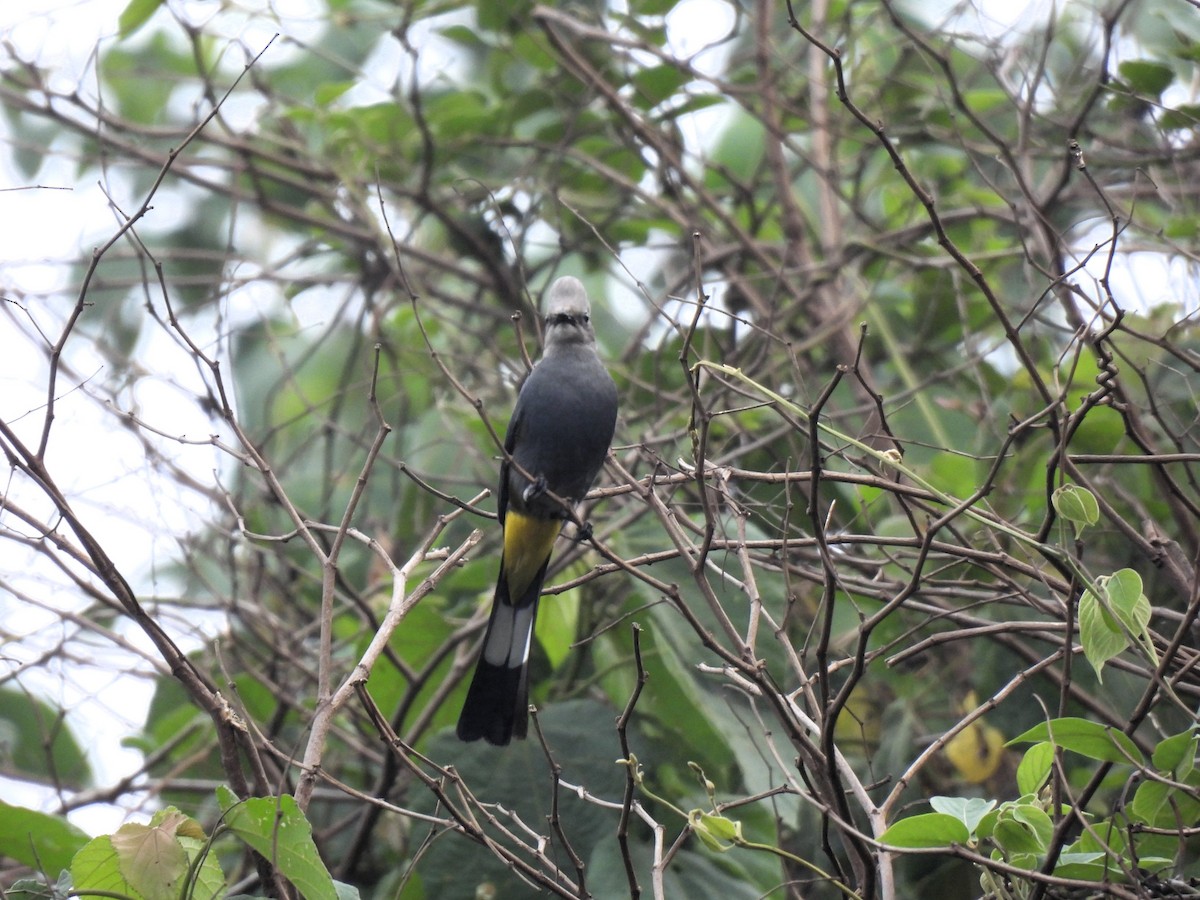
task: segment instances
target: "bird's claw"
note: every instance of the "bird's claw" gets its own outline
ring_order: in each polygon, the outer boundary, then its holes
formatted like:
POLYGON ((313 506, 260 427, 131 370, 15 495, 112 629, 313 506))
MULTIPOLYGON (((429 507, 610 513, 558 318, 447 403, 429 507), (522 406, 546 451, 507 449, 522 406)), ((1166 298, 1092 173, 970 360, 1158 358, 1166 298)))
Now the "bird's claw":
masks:
POLYGON ((522 498, 526 504, 546 494, 548 490, 548 486, 544 476, 539 475, 522 491, 522 498))

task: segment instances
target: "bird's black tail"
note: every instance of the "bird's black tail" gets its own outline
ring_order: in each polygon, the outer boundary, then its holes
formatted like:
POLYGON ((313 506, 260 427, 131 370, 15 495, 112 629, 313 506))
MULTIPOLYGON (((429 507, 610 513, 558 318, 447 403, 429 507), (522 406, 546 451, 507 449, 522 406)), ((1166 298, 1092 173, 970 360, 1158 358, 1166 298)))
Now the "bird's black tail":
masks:
POLYGON ((506 746, 513 737, 524 738, 527 732, 528 702, 528 665, 539 596, 549 558, 515 605, 509 595, 502 565, 492 609, 479 658, 457 725, 457 736, 465 742, 482 738, 494 745, 506 746))

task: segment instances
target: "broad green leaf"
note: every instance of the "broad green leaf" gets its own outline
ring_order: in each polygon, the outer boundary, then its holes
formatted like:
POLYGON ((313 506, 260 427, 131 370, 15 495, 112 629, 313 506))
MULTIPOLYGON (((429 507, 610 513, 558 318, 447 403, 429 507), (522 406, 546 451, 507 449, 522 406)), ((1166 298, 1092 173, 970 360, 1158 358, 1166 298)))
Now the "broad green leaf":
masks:
POLYGON ((438 30, 440 34, 448 40, 474 51, 487 50, 489 45, 481 38, 478 30, 461 24, 455 24, 438 30))
POLYGON ((1132 633, 1139 636, 1144 634, 1151 617, 1151 607, 1148 599, 1143 592, 1143 584, 1140 575, 1133 569, 1126 568, 1118 571, 1106 580, 1101 579, 1108 601, 1113 612, 1132 633))
POLYGON ((630 0, 630 11, 639 16, 657 16, 666 15, 675 7, 679 0, 630 0))
MULTIPOLYGON (((482 802, 498 804, 525 822, 542 821, 552 802, 553 781, 536 773, 545 771, 545 757, 530 721, 530 739, 499 748, 480 742, 462 744, 448 727, 428 742, 428 754, 432 759, 454 760, 455 769, 482 802)), ((555 701, 538 714, 538 723, 566 779, 571 772, 587 773, 588 788, 600 796, 621 796, 626 769, 613 763, 621 750, 612 728, 618 709, 591 699, 555 701)), ((481 884, 495 884, 498 896, 527 896, 520 891, 521 882, 498 858, 478 852, 478 847, 467 841, 437 840, 429 847, 421 867, 425 898, 472 898, 481 884)), ((561 820, 580 853, 600 852, 586 848, 613 846, 618 867, 622 864, 612 836, 613 820, 610 812, 566 790, 559 797, 561 820)), ((439 814, 435 799, 426 792, 414 796, 413 805, 422 813, 439 814)), ((596 897, 608 896, 592 886, 593 869, 589 868, 588 886, 596 897)), ((630 739, 644 740, 635 717, 630 739)), ((712 855, 698 849, 701 858, 712 859, 712 855)))
POLYGON ((1121 441, 1125 435, 1124 421, 1120 413, 1108 406, 1096 406, 1087 410, 1084 419, 1075 432, 1072 438, 1072 447, 1076 452, 1095 453, 1109 453, 1116 452, 1121 441))
POLYGON ((278 867, 281 873, 294 884, 306 900, 338 900, 338 895, 331 876, 318 855, 309 823, 291 795, 251 798, 240 802, 228 788, 222 786, 216 791, 224 817, 224 824, 248 844, 278 867))
MULTIPOLYGON (((1197 217, 1184 215, 1170 218, 1163 229, 1163 233, 1166 237, 1179 240, 1193 239, 1200 235, 1200 221, 1197 217)), ((1191 122, 1191 128, 1200 125, 1200 120, 1191 122)))
POLYGON ((23 691, 0 687, 0 756, 6 767, 5 774, 29 777, 38 782, 55 781, 74 788, 85 787, 91 781, 91 770, 81 747, 67 725, 65 712, 23 691))
POLYGON ((1127 638, 1118 628, 1095 595, 1089 590, 1084 592, 1080 600, 1078 613, 1081 641, 1085 655, 1101 681, 1104 664, 1120 653, 1128 644, 1127 638))
POLYGON ((1200 819, 1200 803, 1194 795, 1194 790, 1189 792, 1159 781, 1147 780, 1138 785, 1131 807, 1132 817, 1150 826, 1169 829, 1194 827, 1200 819))
MULTIPOLYGON (((1159 123, 1162 128, 1170 130, 1194 129, 1200 126, 1200 104, 1193 104, 1185 103, 1166 110, 1160 116, 1159 123)), ((1191 224, 1188 233, 1194 233, 1195 227, 1195 218, 1187 218, 1191 224)))
POLYGON ((1036 743, 1026 751, 1018 765, 1016 776, 1018 790, 1021 795, 1033 794, 1040 790, 1047 780, 1052 768, 1054 756, 1054 744, 1047 742, 1036 743))
POLYGON ((1152 762, 1155 768, 1161 772, 1172 773, 1178 778, 1186 778, 1194 767, 1197 744, 1197 733, 1193 727, 1187 730, 1164 739, 1157 744, 1152 755, 1152 762))
POLYGON ((645 709, 656 711, 674 740, 689 748, 692 757, 706 769, 716 771, 729 758, 729 739, 722 731, 725 720, 719 705, 713 702, 713 696, 695 677, 695 658, 684 655, 692 652, 678 617, 659 607, 651 610, 641 636, 641 644, 646 668, 654 685, 653 702, 645 704, 645 709))
POLYGON ((8 857, 28 867, 44 871, 53 876, 69 866, 73 857, 88 841, 88 835, 64 818, 8 804, 0 799, 0 857, 8 857))
POLYGON ((936 812, 953 816, 963 822, 970 833, 974 834, 980 820, 997 805, 997 801, 978 798, 968 798, 936 796, 930 799, 930 805, 936 812))
POLYGON ((1095 760, 1122 763, 1143 764, 1142 754, 1127 735, 1111 727, 1080 718, 1067 717, 1041 723, 1009 741, 1008 746, 1022 742, 1047 742, 1095 760))
POLYGON ((320 85, 316 90, 314 94, 314 100, 317 105, 322 106, 326 106, 332 103, 346 93, 350 89, 355 86, 356 82, 348 80, 339 82, 330 82, 320 85))
POLYGON ((641 107, 647 109, 653 108, 679 90, 688 80, 689 76, 675 66, 666 64, 638 70, 634 74, 632 80, 641 107))
MULTIPOLYGON (((749 179, 761 161, 764 151, 765 132, 761 121, 739 110, 732 115, 728 125, 715 145, 713 152, 714 162, 730 171, 737 179, 749 179)), ((719 177, 715 170, 708 170, 707 179, 715 184, 725 184, 724 179, 719 177)))
POLYGON ((1072 484, 1066 484, 1057 488, 1052 495, 1052 504, 1059 514, 1077 526, 1077 532, 1081 532, 1086 527, 1095 525, 1099 520, 1099 508, 1095 497, 1088 489, 1072 484))
POLYGON ((897 821, 880 836, 880 842, 894 846, 908 848, 918 848, 941 847, 953 844, 967 844, 970 839, 970 833, 966 825, 957 817, 941 813, 929 813, 911 817, 897 821))
POLYGON ((165 0, 131 0, 118 17, 118 34, 121 39, 127 38, 137 31, 149 20, 165 0))
POLYGON ((119 856, 110 836, 102 835, 92 840, 77 853, 71 862, 70 869, 74 890, 85 896, 89 892, 112 892, 136 900, 146 900, 134 888, 122 871, 119 856))
POLYGON ((577 633, 581 591, 575 590, 562 594, 552 595, 542 599, 535 625, 535 634, 538 642, 545 652, 553 669, 557 669, 576 651, 573 646, 577 633))
POLYGON ((490 132, 497 112, 489 105, 487 97, 479 91, 455 91, 442 94, 429 100, 425 108, 426 118, 436 138, 444 140, 490 132))
POLYGON ((1145 781, 1138 786, 1130 807, 1130 813, 1135 820, 1154 827, 1170 828, 1178 825, 1187 826, 1185 822, 1176 823, 1174 814, 1169 801, 1172 790, 1168 785, 1157 781, 1145 781))
POLYGON ((1110 854, 1121 854, 1125 852, 1128 844, 1126 839, 1128 822, 1123 821, 1120 825, 1110 818, 1093 822, 1091 827, 1082 831, 1078 839, 1066 848, 1066 852, 1093 852, 1098 851, 1110 854))
POLYGON ((1101 851, 1090 852, 1065 852, 1061 854, 1055 868, 1054 874, 1059 877, 1091 881, 1121 881, 1119 868, 1101 851))
POLYGON ((977 114, 986 112, 1006 106, 1010 101, 1009 92, 995 88, 982 88, 964 92, 964 99, 969 107, 977 114))
POLYGON ((1148 60, 1129 60, 1119 64, 1118 71, 1120 75, 1130 86, 1136 92, 1157 97, 1174 81, 1174 72, 1168 65, 1148 60))
POLYGON ((179 896, 182 884, 188 869, 188 861, 182 846, 176 841, 173 827, 156 827, 128 822, 110 837, 111 845, 117 856, 121 873, 132 889, 146 900, 171 900, 179 896))
POLYGON ((207 837, 199 838, 189 836, 181 829, 176 838, 188 856, 192 880, 188 887, 188 900, 219 900, 225 896, 227 891, 226 880, 216 853, 212 852, 207 837))
POLYGON ((1002 818, 997 822, 990 838, 1008 855, 1021 854, 1029 854, 1036 857, 1045 852, 1046 846, 1039 833, 1028 825, 1013 818, 1002 818))
POLYGON ((953 496, 963 497, 971 494, 977 486, 977 464, 975 459, 969 456, 955 453, 939 453, 934 457, 929 473, 930 481, 937 487, 953 496))
POLYGON ((1052 836, 1054 828, 1053 822, 1047 813, 1039 806, 1032 804, 1018 804, 1012 809, 1013 818, 1025 825, 1035 834, 1042 847, 1048 846, 1052 836))

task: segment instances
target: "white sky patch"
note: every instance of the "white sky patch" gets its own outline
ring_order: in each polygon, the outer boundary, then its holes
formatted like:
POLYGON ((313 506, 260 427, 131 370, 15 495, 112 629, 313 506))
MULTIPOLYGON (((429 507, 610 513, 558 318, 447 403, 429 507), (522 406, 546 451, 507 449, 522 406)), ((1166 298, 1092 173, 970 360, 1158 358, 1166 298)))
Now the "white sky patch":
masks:
MULTIPOLYGON (((14 169, 9 152, 0 153, 0 188, 28 188, 0 192, 0 267, 4 297, 29 311, 11 307, 0 318, 0 414, 34 447, 40 439, 45 402, 47 360, 43 342, 12 333, 36 334, 32 321, 54 342, 76 299, 78 267, 115 232, 117 219, 101 184, 76 177, 76 160, 60 154, 65 144, 49 147, 35 176, 14 169)), ((211 528, 212 510, 197 496, 154 469, 137 437, 86 392, 88 378, 107 379, 105 363, 82 337, 69 343, 75 376, 59 378, 55 418, 47 464, 83 522, 102 538, 106 550, 142 596, 169 595, 180 588, 167 574, 180 557, 179 538, 211 528)), ((133 669, 149 671, 148 663, 98 638, 87 638, 93 665, 31 665, 18 676, 20 685, 68 711, 68 723, 87 754, 99 785, 109 784, 141 767, 141 753, 121 747, 122 737, 141 728, 154 685, 150 677, 125 674, 133 669)), ((17 59, 51 68, 53 86, 95 96, 94 63, 98 42, 113 38, 125 0, 24 0, 0 3, 0 33, 17 59)), ((0 567, 13 589, 51 604, 50 611, 0 593, 0 616, 15 640, 5 647, 5 675, 30 664, 80 629, 53 612, 82 613, 90 601, 32 550, 7 540, 0 541, 0 567)), ((136 353, 164 379, 146 379, 120 398, 168 435, 187 435, 202 441, 216 429, 194 401, 202 386, 190 358, 178 361, 181 349, 155 325, 146 327, 136 353)), ((158 449, 204 484, 230 463, 214 447, 154 439, 158 449)), ((128 815, 128 809, 99 804, 71 812, 70 819, 92 834, 114 830, 128 815)), ((0 792, 11 801, 52 812, 59 802, 53 790, 5 779, 0 792)), ((162 623, 187 650, 218 626, 213 616, 198 616, 186 624, 177 618, 162 623)), ((127 213, 137 208, 143 198, 132 196, 122 170, 108 172, 105 187, 127 213)), ((16 479, 3 486, 13 501, 45 513, 49 506, 38 490, 16 479)), ((169 189, 156 200, 155 229, 179 218, 169 189)), ((130 622, 118 619, 114 627, 137 647, 146 641, 130 622)), ((0 526, 28 535, 29 528, 0 512, 0 526)), ((0 125, 0 140, 12 142, 12 132, 0 125)), ((128 244, 118 244, 114 251, 128 252, 128 244)))
MULTIPOLYGON (((953 30, 983 41, 1011 42, 1035 29, 1043 29, 1047 18, 1054 13, 1055 0, 1002 0, 998 2, 973 2, 965 4, 956 1, 945 3, 947 27, 953 30)), ((915 6, 924 14, 935 20, 927 0, 920 0, 915 6)))
MULTIPOLYGON (((1146 315, 1156 308, 1166 305, 1178 310, 1177 320, 1196 316, 1200 310, 1200 283, 1197 279, 1197 264, 1180 255, 1169 256, 1156 250, 1129 250, 1126 238, 1119 237, 1115 256, 1108 273, 1109 287, 1118 305, 1125 311, 1146 315)), ((1112 237, 1112 227, 1110 223, 1098 222, 1072 241, 1077 261, 1087 258, 1083 271, 1074 279, 1098 302, 1103 299, 1102 279, 1109 267, 1109 243, 1112 237)))
MULTIPOLYGON (((98 38, 115 34, 117 18, 125 5, 125 0, 10 0, 0 4, 0 35, 15 48, 20 59, 53 68, 54 77, 76 85, 90 78, 92 59, 98 38)), ((57 80, 51 86, 62 86, 57 80)))
POLYGON ((732 6, 724 0, 683 0, 672 9, 665 18, 668 52, 679 58, 688 60, 692 66, 708 75, 716 75, 723 71, 731 50, 731 44, 726 41, 736 23, 736 14, 732 6))

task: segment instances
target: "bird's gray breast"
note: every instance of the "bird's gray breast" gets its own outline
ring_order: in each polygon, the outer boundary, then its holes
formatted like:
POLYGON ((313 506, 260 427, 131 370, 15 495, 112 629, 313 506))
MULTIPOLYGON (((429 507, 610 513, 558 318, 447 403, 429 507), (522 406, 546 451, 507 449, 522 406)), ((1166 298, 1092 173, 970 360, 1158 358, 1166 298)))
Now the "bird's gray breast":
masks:
MULTIPOLYGON (((562 354, 540 360, 522 388, 513 417, 518 430, 512 452, 514 460, 534 478, 542 478, 549 492, 566 499, 578 500, 586 494, 602 466, 612 440, 617 410, 617 395, 614 383, 594 352, 576 354, 562 354)), ((509 502, 552 516, 562 516, 562 510, 550 499, 521 501, 531 482, 515 467, 510 467, 509 502)))

